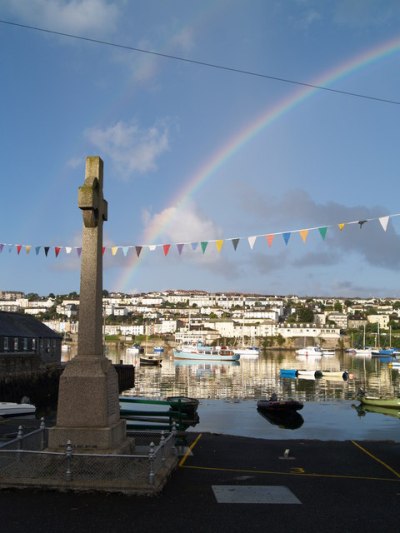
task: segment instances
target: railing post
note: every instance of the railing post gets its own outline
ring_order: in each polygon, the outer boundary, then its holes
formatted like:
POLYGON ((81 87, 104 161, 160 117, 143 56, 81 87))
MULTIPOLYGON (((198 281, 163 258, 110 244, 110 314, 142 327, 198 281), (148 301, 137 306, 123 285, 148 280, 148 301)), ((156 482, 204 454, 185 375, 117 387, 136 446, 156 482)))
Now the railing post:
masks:
POLYGON ((166 459, 165 456, 165 434, 164 436, 165 431, 163 429, 161 432, 160 444, 161 452, 161 459, 162 463, 164 463, 166 459))
POLYGON ((71 462, 72 464, 72 448, 71 441, 69 440, 67 441, 66 450, 67 469, 65 475, 66 481, 71 481, 72 477, 71 462))
POLYGON ((155 447, 154 442, 153 441, 152 443, 151 441, 149 448, 149 467, 150 465, 149 474, 149 482, 152 486, 154 483, 155 476, 154 467, 155 447))
POLYGON ((41 421, 40 426, 41 434, 40 449, 43 450, 45 449, 45 422, 44 417, 41 417, 41 421))
POLYGON ((17 437, 17 451, 18 449, 17 456, 17 461, 20 461, 21 459, 21 454, 18 452, 23 449, 22 448, 23 429, 23 427, 21 424, 18 428, 17 437))

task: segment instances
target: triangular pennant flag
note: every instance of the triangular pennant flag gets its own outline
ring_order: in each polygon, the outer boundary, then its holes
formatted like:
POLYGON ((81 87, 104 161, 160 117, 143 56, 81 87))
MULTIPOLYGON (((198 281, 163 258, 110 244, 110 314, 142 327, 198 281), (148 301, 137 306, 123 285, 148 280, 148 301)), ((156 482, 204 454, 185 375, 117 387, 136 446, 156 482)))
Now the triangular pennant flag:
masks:
POLYGON ((361 220, 359 221, 358 222, 358 223, 360 227, 360 230, 364 224, 367 223, 367 220, 361 220))
POLYGON ((201 246, 203 254, 204 254, 208 245, 208 241, 203 241, 202 243, 201 241, 201 246))
POLYGON ((77 247, 79 248, 76 248, 78 256, 81 257, 82 248, 81 247, 77 247))
POLYGON ((196 250, 198 246, 198 242, 192 242, 191 245, 193 251, 195 251, 196 250))
POLYGON ((104 245, 102 248, 102 255, 104 255, 106 250, 106 248, 104 245))
POLYGON ((61 248, 62 247, 55 247, 55 255, 57 258, 60 252, 61 248))
POLYGON ((216 243, 217 251, 220 252, 224 243, 224 240, 220 239, 221 240, 217 240, 216 243))
POLYGON ((31 249, 31 245, 25 245, 26 254, 29 254, 31 249))
POLYGON ((4 245, 5 244, 0 244, 0 253, 3 251, 4 245))
POLYGON ((236 251, 238 244, 240 240, 239 238, 234 238, 233 240, 232 238, 232 243, 235 251, 236 251))
POLYGON ((169 244, 164 244, 163 246, 164 256, 167 256, 169 252, 170 248, 171 245, 169 244))
POLYGON ((318 229, 321 236, 324 241, 327 233, 327 227, 319 227, 318 229))
POLYGON ((267 234, 269 235, 265 235, 265 237, 267 241, 269 247, 273 246, 272 245, 273 240, 275 235, 273 234, 267 234))
POLYGON ((291 236, 291 232, 286 232, 282 234, 284 240, 286 245, 287 245, 291 236))
POLYGON ((344 228, 345 224, 343 223, 339 223, 338 226, 341 232, 344 228))
POLYGON ((253 249, 255 243, 257 238, 256 236, 252 236, 248 237, 248 240, 250 248, 253 249))
POLYGON ((121 247, 122 249, 123 255, 126 257, 128 253, 129 249, 129 247, 127 246, 121 247))
POLYGON ((389 216, 379 217, 379 221, 381 225, 384 230, 385 231, 386 231, 388 226, 389 216))
POLYGON ((135 246, 135 250, 136 250, 137 257, 139 257, 142 250, 142 246, 135 246))
POLYGON ((44 249, 44 251, 47 258, 48 254, 50 248, 49 246, 45 246, 44 249))
POLYGON ((22 245, 16 245, 18 255, 19 255, 22 248, 22 245))
POLYGON ((181 254, 184 246, 185 245, 181 243, 176 245, 180 256, 181 254))
POLYGON ((304 243, 305 243, 308 235, 309 231, 308 229, 304 229, 299 231, 301 237, 304 243))
POLYGON ((119 247, 117 246, 115 246, 111 248, 112 255, 115 256, 117 254, 119 247))
POLYGON ((157 247, 157 245, 149 245, 148 247, 150 251, 155 251, 157 247))
POLYGON ((65 252, 66 254, 70 254, 72 250, 72 247, 65 247, 65 252))
POLYGON ((41 247, 39 246, 35 247, 36 256, 37 254, 38 256, 41 247))

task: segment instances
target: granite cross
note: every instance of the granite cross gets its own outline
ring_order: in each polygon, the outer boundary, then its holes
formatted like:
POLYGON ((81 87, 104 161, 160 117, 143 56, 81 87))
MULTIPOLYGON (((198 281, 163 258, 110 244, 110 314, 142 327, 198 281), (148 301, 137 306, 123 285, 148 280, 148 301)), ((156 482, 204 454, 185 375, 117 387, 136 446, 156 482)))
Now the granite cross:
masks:
POLYGON ((102 320, 103 315, 102 298, 103 221, 107 221, 107 202, 103 197, 103 162, 99 156, 89 156, 86 160, 85 180, 78 193, 78 206, 82 210, 83 220, 81 265, 80 296, 78 350, 78 356, 104 356, 103 349, 102 320))

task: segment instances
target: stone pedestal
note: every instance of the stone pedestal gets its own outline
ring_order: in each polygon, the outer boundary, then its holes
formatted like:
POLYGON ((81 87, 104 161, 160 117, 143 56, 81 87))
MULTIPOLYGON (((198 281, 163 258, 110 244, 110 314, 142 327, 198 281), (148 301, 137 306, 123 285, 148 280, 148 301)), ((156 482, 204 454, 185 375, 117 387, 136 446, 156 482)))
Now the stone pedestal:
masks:
POLYGON ((49 430, 49 448, 53 450, 64 449, 69 439, 76 451, 91 451, 99 453, 123 453, 131 445, 126 436, 126 421, 120 419, 119 408, 118 380, 117 373, 108 359, 94 356, 81 357, 77 356, 66 367, 60 379, 57 418, 57 425, 49 430))

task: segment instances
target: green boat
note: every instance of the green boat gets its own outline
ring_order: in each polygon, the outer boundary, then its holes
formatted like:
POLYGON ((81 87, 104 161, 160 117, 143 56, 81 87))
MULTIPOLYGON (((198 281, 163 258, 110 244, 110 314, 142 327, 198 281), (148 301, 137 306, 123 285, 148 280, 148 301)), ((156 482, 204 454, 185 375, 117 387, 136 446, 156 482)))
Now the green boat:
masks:
POLYGON ((375 407, 379 407, 393 409, 400 409, 400 397, 376 397, 372 396, 360 395, 358 398, 362 405, 375 407))

